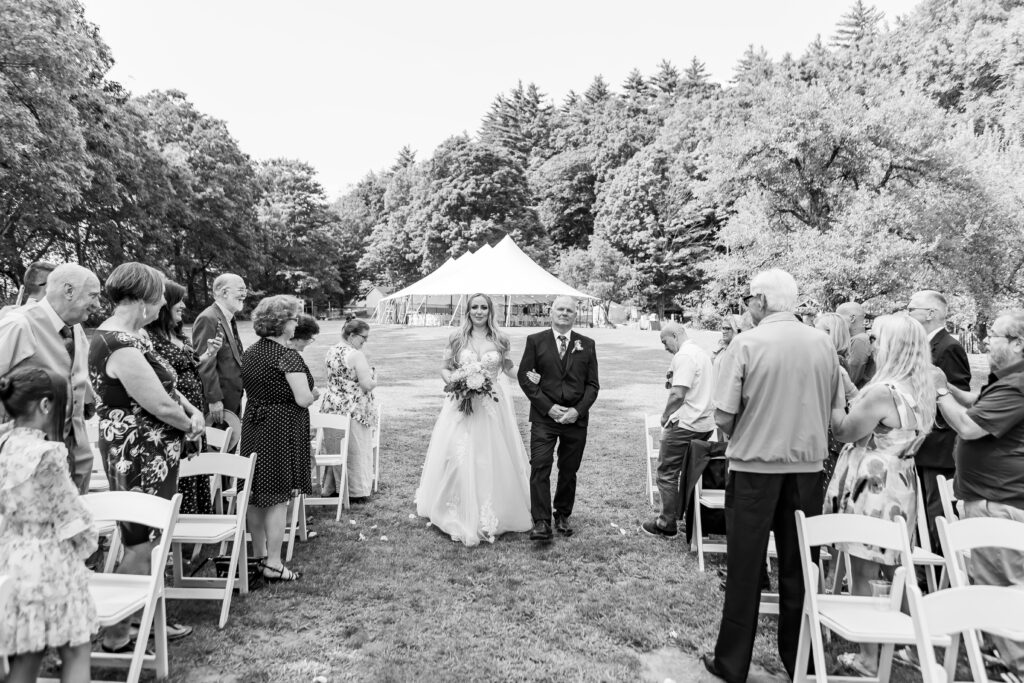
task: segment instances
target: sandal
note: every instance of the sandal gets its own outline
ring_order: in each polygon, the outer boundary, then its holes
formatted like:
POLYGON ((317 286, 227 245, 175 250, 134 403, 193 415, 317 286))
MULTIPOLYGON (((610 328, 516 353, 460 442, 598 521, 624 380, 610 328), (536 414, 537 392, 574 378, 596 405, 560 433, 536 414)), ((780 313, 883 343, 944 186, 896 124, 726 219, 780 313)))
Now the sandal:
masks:
POLYGON ((283 565, 280 567, 273 567, 264 563, 262 566, 264 580, 270 583, 285 582, 291 582, 299 580, 301 576, 300 574, 291 570, 283 565), (268 571, 274 573, 270 575, 267 574, 268 571))
POLYGON ((871 678, 878 678, 877 670, 873 671, 867 668, 858 655, 851 653, 843 653, 836 658, 841 667, 846 669, 862 677, 871 678))
MULTIPOLYGON (((189 636, 194 630, 192 626, 171 622, 166 622, 166 637, 169 643, 189 636)), ((133 622, 130 626, 129 635, 132 640, 137 638, 139 631, 140 625, 133 622)), ((155 624, 150 629, 149 639, 155 638, 155 624)))
MULTIPOLYGON (((105 653, 114 654, 118 654, 133 653, 136 647, 137 639, 131 636, 124 644, 116 647, 111 647, 101 641, 100 646, 101 650, 105 653)), ((145 649, 146 655, 152 655, 156 653, 154 649, 148 642, 145 649)))

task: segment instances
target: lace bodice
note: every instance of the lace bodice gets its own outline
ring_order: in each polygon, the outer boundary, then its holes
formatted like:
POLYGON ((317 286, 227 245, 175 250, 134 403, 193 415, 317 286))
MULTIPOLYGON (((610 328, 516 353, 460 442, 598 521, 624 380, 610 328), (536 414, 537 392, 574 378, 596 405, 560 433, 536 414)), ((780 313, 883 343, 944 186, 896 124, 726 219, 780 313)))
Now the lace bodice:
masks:
POLYGON ((497 350, 493 349, 485 351, 480 356, 472 349, 464 349, 459 353, 458 365, 463 366, 469 363, 476 362, 480 362, 485 371, 492 380, 496 378, 500 372, 502 367, 502 356, 497 350))

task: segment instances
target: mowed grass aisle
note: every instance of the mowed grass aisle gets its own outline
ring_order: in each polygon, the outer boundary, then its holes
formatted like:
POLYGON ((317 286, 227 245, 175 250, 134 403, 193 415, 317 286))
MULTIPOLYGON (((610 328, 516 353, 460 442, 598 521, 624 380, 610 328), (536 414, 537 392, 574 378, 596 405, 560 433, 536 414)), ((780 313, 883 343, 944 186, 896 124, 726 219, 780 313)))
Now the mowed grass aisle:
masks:
MULTIPOLYGON (((332 509, 314 508, 317 538, 299 546, 290 565, 304 575, 296 584, 268 586, 234 601, 226 629, 216 630, 218 603, 170 602, 170 618, 196 626, 195 634, 172 646, 172 681, 311 681, 319 675, 330 681, 402 681, 425 680, 492 681, 627 681, 643 679, 645 653, 673 647, 694 654, 712 647, 719 620, 722 599, 713 559, 707 574, 700 573, 680 537, 670 542, 637 534, 636 526, 654 512, 647 503, 641 417, 661 410, 665 400, 664 375, 671 357, 660 346, 658 333, 634 330, 581 330, 597 340, 602 389, 591 415, 588 445, 581 468, 574 516, 575 536, 538 547, 523 534, 507 534, 491 544, 465 549, 416 517, 413 500, 432 427, 443 399, 438 367, 449 330, 373 327, 366 349, 380 376, 379 398, 384 402, 381 490, 368 505, 355 506, 336 524, 332 509)), ((327 323, 305 357, 322 387, 325 351, 338 340, 339 323, 327 323)), ((781 670, 774 653, 774 619, 763 619, 754 661, 773 671, 781 670)), ((527 400, 515 387, 515 401, 523 438, 528 443, 527 400)), ((510 330, 516 362, 530 330, 510 330)), ((711 349, 718 334, 697 332, 698 342, 711 349)), ((256 339, 246 324, 241 333, 247 345, 256 339)))

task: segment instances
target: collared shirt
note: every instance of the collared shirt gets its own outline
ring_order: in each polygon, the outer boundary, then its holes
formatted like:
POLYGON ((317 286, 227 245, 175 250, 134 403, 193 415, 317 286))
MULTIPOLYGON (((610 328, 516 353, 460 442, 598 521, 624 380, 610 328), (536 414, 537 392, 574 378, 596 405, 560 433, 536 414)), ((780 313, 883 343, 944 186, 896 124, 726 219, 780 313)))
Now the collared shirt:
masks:
POLYGON ((956 470, 954 487, 957 498, 967 501, 982 500, 997 502, 1024 509, 1024 360, 995 372, 996 381, 982 390, 977 401, 967 412, 968 417, 989 434, 980 438, 971 440, 957 439, 954 451, 956 470))
POLYGON ((214 302, 224 315, 227 321, 231 321, 234 317, 234 313, 230 311, 219 301, 214 302))
POLYGON ((711 358, 702 348, 691 339, 687 339, 681 344, 679 349, 673 356, 670 368, 672 375, 672 386, 687 387, 683 404, 669 419, 669 423, 676 423, 679 427, 695 432, 704 432, 711 431, 715 428, 712 399, 713 387, 713 370, 711 358))
POLYGON ((819 472, 827 453, 827 433, 833 405, 845 405, 837 355, 828 335, 800 322, 793 313, 784 312, 768 315, 753 329, 736 336, 722 355, 714 395, 715 408, 736 416, 727 451, 731 470, 759 473, 782 473, 819 472))
POLYGON ((560 333, 552 326, 551 330, 555 339, 556 345, 556 350, 558 347, 558 337, 563 335, 566 339, 566 344, 567 352, 569 349, 569 342, 571 338, 572 329, 564 333, 560 333))
POLYGON ((45 297, 35 304, 46 314, 47 318, 53 326, 55 332, 60 333, 63 328, 67 325, 55 311, 49 301, 45 297))
POLYGON ((930 342, 939 332, 941 330, 945 329, 945 325, 938 327, 933 330, 927 334, 927 340, 930 342))

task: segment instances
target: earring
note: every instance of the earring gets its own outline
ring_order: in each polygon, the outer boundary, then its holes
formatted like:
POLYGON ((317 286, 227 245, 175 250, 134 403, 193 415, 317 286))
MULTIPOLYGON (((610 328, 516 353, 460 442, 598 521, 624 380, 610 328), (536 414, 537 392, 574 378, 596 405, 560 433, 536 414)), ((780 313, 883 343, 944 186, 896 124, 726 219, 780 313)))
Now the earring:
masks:
POLYGON ((142 310, 142 316, 143 318, 148 317, 148 310, 147 306, 143 303, 142 310))

